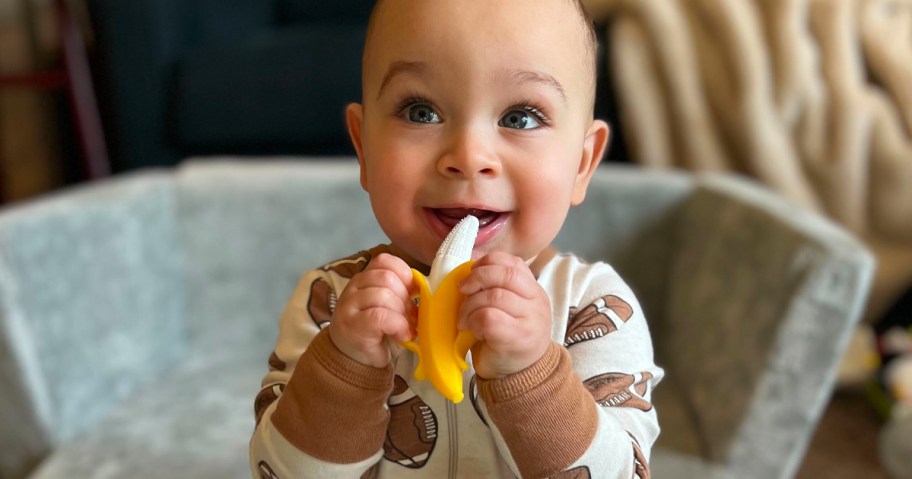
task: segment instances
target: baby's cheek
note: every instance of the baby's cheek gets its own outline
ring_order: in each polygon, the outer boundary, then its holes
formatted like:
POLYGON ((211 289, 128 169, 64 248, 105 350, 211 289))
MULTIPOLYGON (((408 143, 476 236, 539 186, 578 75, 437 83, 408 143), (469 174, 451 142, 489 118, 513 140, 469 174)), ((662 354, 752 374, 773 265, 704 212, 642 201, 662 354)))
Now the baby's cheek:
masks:
POLYGON ((533 205, 533 209, 516 223, 516 249, 515 254, 525 260, 529 260, 550 245, 560 230, 566 215, 556 211, 552 204, 550 208, 546 205, 533 205))

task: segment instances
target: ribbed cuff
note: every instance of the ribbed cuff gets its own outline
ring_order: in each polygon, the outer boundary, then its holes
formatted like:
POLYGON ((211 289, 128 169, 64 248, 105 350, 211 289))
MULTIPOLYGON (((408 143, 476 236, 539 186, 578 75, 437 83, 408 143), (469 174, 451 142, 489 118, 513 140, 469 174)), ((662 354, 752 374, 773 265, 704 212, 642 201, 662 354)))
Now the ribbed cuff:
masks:
POLYGON ((546 477, 564 470, 579 458, 587 450, 595 435, 598 425, 598 414, 594 400, 571 369, 571 357, 565 348, 553 343, 539 361, 524 370, 502 378, 488 380, 477 377, 480 398, 484 400, 489 415, 504 439, 523 477, 546 477))
POLYGON ((368 458, 382 448, 390 412, 384 407, 392 389, 393 379, 393 367, 375 368, 361 364, 344 355, 332 342, 327 330, 317 335, 299 359, 294 372, 271 418, 275 427, 288 441, 307 454, 324 461, 336 463, 354 463, 368 458))

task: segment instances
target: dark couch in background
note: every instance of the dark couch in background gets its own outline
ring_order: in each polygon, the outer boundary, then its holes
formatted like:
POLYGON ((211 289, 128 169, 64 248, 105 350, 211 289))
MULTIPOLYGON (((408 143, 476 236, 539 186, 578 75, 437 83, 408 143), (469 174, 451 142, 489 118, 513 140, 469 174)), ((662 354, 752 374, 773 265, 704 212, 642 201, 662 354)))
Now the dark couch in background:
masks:
POLYGON ((347 0, 328 2, 289 0, 87 0, 96 38, 97 84, 115 171, 155 165, 170 165, 187 156, 224 153, 262 155, 287 154, 353 154, 344 126, 344 104, 360 100, 360 62, 366 24, 373 0, 347 0))
MULTIPOLYGON (((95 33, 97 86, 115 172, 153 165, 171 165, 188 156, 227 154, 236 155, 354 155, 344 125, 344 105, 360 99, 360 64, 366 26, 374 0, 336 0, 329 2, 302 0, 87 0, 95 33)), ((608 81, 600 76, 596 115, 612 121, 615 117, 608 81)), ((620 132, 615 125, 610 159, 625 158, 620 132)))

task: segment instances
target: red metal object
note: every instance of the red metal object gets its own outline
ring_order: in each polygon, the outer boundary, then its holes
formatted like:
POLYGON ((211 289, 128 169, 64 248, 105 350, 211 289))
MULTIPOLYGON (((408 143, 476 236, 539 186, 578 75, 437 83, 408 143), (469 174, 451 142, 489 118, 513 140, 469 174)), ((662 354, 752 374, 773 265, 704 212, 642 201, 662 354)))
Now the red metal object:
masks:
POLYGON ((66 0, 55 0, 63 51, 63 67, 68 79, 68 94, 75 126, 81 143, 84 175, 89 180, 109 175, 110 169, 107 150, 104 137, 83 36, 75 22, 66 0))
POLYGON ((91 180, 110 175, 110 164, 92 80, 91 73, 83 36, 76 23, 69 5, 66 0, 54 0, 55 20, 61 43, 61 66, 53 70, 15 75, 0 75, 0 88, 31 88, 47 90, 65 90, 68 97, 71 116, 79 144, 83 179, 91 180))

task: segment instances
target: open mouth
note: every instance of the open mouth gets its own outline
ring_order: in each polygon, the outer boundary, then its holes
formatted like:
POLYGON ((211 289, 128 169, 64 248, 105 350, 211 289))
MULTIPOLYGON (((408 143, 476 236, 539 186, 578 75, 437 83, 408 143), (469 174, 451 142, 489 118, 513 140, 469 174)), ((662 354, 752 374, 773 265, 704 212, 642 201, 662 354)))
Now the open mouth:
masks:
POLYGON ((476 242, 476 247, 481 246, 496 235, 506 223, 510 215, 509 212, 498 211, 476 208, 427 208, 426 212, 432 228, 441 240, 464 218, 469 215, 475 216, 479 221, 479 230, 476 242))
POLYGON ((451 228, 456 226, 456 224, 464 218, 470 215, 476 217, 479 221, 479 227, 480 229, 495 221, 500 217, 502 213, 488 210, 469 208, 436 208, 431 211, 441 222, 451 228))

